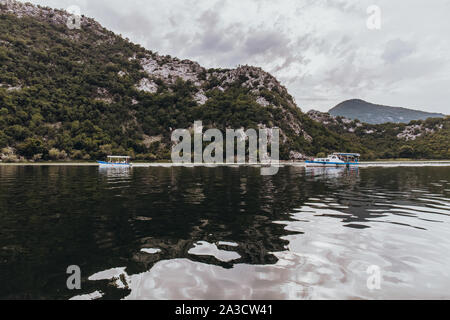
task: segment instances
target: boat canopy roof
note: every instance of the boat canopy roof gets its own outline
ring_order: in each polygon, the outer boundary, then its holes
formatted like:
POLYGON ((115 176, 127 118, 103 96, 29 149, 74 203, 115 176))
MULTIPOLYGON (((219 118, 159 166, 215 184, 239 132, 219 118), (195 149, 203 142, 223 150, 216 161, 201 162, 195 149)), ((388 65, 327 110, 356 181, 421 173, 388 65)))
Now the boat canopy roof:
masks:
POLYGON ((361 157, 360 156, 360 154, 356 153, 334 153, 334 155, 345 156, 361 157))
POLYGON ((107 156, 108 158, 115 159, 129 159, 132 157, 128 156, 107 156))

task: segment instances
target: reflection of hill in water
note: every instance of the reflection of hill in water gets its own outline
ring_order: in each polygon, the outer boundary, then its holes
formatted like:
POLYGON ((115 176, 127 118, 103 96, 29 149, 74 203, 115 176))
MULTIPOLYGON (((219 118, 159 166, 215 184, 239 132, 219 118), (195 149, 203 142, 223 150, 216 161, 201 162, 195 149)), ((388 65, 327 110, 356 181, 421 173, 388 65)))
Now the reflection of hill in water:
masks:
MULTIPOLYGON (((278 260, 271 252, 284 251, 288 241, 280 238, 288 234, 283 225, 272 222, 289 220, 288 213, 295 205, 304 201, 307 196, 301 182, 304 178, 303 168, 290 168, 273 177, 263 177, 257 168, 197 168, 191 169, 173 168, 171 169, 146 169, 134 172, 132 191, 128 190, 130 196, 135 193, 127 202, 125 214, 128 218, 120 234, 128 233, 135 236, 135 249, 130 249, 128 258, 109 267, 126 266, 128 275, 138 274, 150 270, 157 261, 184 258, 230 269, 235 264, 252 264, 256 265, 273 264, 278 260), (141 248, 159 248, 161 252, 150 254, 140 252, 141 248), (210 250, 192 251, 202 240, 210 250), (226 259, 226 251, 233 255, 233 260, 226 259), (231 246, 220 242, 232 242, 231 246)), ((101 229, 97 229, 96 238, 104 244, 105 239, 118 236, 103 233, 101 229)))
POLYGON ((371 227, 374 219, 382 220, 386 213, 374 209, 389 211, 392 203, 405 205, 414 200, 410 189, 424 189, 428 182, 441 179, 442 169, 428 168, 337 170, 308 170, 286 166, 275 176, 261 176, 259 169, 250 167, 234 168, 135 168, 125 173, 103 172, 95 168, 30 168, 0 167, 0 177, 7 177, 0 185, 0 212, 5 213, 4 228, 13 235, 6 238, 2 232, 0 239, 8 249, 1 251, 0 277, 5 286, 0 291, 0 297, 27 297, 68 298, 78 294, 102 291, 105 298, 120 298, 131 294, 127 288, 119 289, 111 285, 111 279, 88 280, 89 276, 114 268, 126 268, 122 282, 134 287, 139 279, 153 279, 172 266, 183 269, 211 273, 211 281, 202 278, 211 286, 214 273, 225 280, 242 271, 244 277, 238 276, 233 281, 240 281, 243 289, 266 277, 273 279, 272 284, 295 276, 295 269, 286 270, 278 274, 285 266, 303 264, 302 260, 285 249, 290 245, 300 245, 293 238, 304 239, 305 223, 316 217, 334 218, 326 221, 332 229, 333 224, 358 229, 371 227), (74 293, 63 288, 67 277, 65 270, 70 263, 80 265, 83 274, 82 291, 74 293), (28 199, 21 207, 17 205, 24 196, 28 199), (261 274, 261 279, 248 275, 261 274))

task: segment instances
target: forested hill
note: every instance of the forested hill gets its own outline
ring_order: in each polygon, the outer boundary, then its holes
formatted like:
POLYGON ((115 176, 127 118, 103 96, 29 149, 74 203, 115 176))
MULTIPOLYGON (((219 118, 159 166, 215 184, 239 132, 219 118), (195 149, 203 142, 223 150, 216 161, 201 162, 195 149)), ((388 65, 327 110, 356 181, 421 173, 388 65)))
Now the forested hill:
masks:
POLYGON ((101 159, 110 154, 128 154, 137 159, 147 160, 170 159, 170 133, 177 128, 190 128, 195 120, 202 120, 204 125, 220 128, 258 128, 278 126, 281 130, 281 157, 285 159, 317 154, 318 152, 345 151, 363 152, 363 149, 311 119, 299 109, 285 88, 271 75, 256 67, 242 66, 235 69, 205 69, 195 62, 161 55, 143 48, 105 29, 93 19, 82 17, 80 30, 67 28, 68 12, 11 1, 2 1, 0 7, 0 127, 0 161, 38 160, 101 159))

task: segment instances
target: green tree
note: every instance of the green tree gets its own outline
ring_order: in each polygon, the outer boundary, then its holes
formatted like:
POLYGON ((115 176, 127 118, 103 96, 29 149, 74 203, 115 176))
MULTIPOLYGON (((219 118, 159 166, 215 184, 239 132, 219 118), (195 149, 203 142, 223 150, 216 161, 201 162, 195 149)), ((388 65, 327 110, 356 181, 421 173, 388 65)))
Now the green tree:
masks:
POLYGON ((399 152, 399 156, 402 158, 409 158, 414 156, 414 148, 412 146, 408 145, 404 145, 400 147, 399 152))
POLYGON ((34 155, 43 153, 45 149, 43 143, 40 139, 32 138, 27 138, 25 141, 17 145, 17 150, 19 154, 27 158, 32 158, 34 155))

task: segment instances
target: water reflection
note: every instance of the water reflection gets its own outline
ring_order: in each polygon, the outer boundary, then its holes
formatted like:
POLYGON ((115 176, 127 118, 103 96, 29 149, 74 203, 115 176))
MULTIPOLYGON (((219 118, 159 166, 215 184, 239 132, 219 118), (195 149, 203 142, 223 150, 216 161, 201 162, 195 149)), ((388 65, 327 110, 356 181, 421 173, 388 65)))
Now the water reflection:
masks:
POLYGON ((89 168, 0 167, 0 256, 1 298, 158 299, 209 299, 389 298, 449 298, 448 256, 450 223, 450 168, 364 168, 357 170, 342 168, 307 168, 284 166, 275 177, 261 176, 258 168, 247 167, 189 168, 134 168, 122 172, 89 168), (83 272, 82 291, 75 293, 65 289, 67 265, 78 264, 83 272), (383 273, 382 290, 372 291, 366 288, 367 268, 371 265, 379 265, 383 273))
POLYGON ((306 167, 305 169, 305 173, 307 177, 328 178, 337 178, 342 177, 345 175, 355 174, 356 176, 359 172, 359 168, 355 168, 351 167, 352 168, 340 167, 306 167))
POLYGON ((200 256, 211 256, 215 257, 218 261, 228 262, 239 259, 241 256, 237 253, 233 251, 221 250, 214 244, 209 243, 205 241, 200 241, 195 243, 193 248, 191 248, 187 253, 200 256))
POLYGON ((99 175, 101 178, 105 178, 107 182, 111 184, 114 183, 124 181, 129 181, 131 177, 132 173, 132 168, 130 167, 99 167, 98 169, 99 175))

